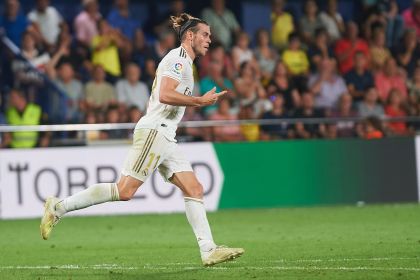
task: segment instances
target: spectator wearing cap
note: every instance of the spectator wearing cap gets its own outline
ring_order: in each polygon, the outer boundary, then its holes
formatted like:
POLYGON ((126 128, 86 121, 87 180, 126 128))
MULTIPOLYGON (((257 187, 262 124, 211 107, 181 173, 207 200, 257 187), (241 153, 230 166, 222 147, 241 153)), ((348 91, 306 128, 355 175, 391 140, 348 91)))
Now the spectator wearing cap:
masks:
POLYGON ((38 32, 41 42, 50 50, 52 50, 57 42, 58 37, 60 32, 60 26, 64 24, 62 17, 55 7, 49 5, 51 1, 47 0, 36 0, 36 8, 31 11, 28 15, 28 19, 31 21, 38 32))
POLYGON ((336 42, 334 51, 336 56, 338 60, 340 72, 343 74, 345 74, 350 71, 353 67, 355 53, 359 51, 363 52, 369 60, 369 49, 368 45, 365 40, 359 38, 359 28, 355 22, 349 21, 346 26, 346 37, 341 39, 336 42))
POLYGON ((287 46, 289 34, 293 32, 295 29, 293 18, 289 13, 284 10, 286 0, 272 0, 271 5, 272 9, 271 16, 271 39, 273 43, 273 46, 279 50, 283 49, 287 46))
POLYGON ((98 28, 97 24, 98 20, 102 17, 100 13, 98 4, 96 0, 83 0, 83 4, 84 10, 79 13, 76 17, 74 21, 74 27, 76 35, 77 40, 85 46, 89 47, 93 39, 98 33, 98 28))

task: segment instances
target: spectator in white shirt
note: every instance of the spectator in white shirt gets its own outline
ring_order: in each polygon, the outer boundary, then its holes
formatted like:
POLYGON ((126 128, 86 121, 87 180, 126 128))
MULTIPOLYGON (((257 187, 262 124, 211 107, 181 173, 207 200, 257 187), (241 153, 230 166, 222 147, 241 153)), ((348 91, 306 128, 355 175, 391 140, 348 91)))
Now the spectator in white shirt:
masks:
POLYGON ((125 78, 118 81, 116 85, 117 96, 118 102, 129 107, 135 105, 144 113, 147 107, 149 97, 150 93, 146 83, 140 81, 141 75, 141 70, 139 66, 135 63, 131 63, 126 66, 125 71, 125 78))
POLYGON ((321 20, 327 30, 332 41, 336 41, 336 40, 341 38, 341 36, 344 32, 345 28, 343 19, 337 8, 337 0, 328 0, 327 8, 326 11, 321 12, 320 15, 321 20))
POLYGON ((308 85, 311 91, 315 98, 315 108, 321 108, 330 110, 336 108, 341 95, 347 93, 347 88, 344 79, 337 73, 336 66, 336 60, 329 58, 325 58, 318 64, 318 71, 314 74, 310 76, 309 80, 308 85))
POLYGON ((57 39, 60 32, 60 28, 61 24, 64 24, 62 17, 56 9, 55 7, 49 6, 50 0, 36 0, 36 8, 31 11, 28 15, 28 19, 33 23, 35 27, 38 31, 40 35, 42 43, 46 45, 49 49, 57 43, 57 39))

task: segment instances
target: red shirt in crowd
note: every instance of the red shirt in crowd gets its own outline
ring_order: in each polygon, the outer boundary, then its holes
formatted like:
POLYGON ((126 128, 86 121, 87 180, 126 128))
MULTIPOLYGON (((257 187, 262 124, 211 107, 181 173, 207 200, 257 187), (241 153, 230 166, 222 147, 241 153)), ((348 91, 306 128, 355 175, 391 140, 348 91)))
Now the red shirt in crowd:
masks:
MULTIPOLYGON (((395 133, 401 135, 403 135, 407 133, 407 128, 406 123, 402 122, 389 122, 388 127, 395 133)), ((385 107, 385 114, 390 117, 404 117, 407 115, 406 114, 403 110, 399 109, 395 109, 395 108, 388 105, 388 106, 385 107)))
POLYGON ((334 51, 337 57, 341 56, 344 53, 350 52, 350 54, 343 60, 339 61, 339 69, 342 74, 345 74, 350 71, 353 67, 354 61, 354 57, 356 53, 356 52, 360 51, 364 53, 366 57, 369 57, 369 49, 368 45, 365 40, 361 39, 357 39, 355 43, 352 43, 349 39, 345 38, 338 40, 335 46, 335 50, 334 51))

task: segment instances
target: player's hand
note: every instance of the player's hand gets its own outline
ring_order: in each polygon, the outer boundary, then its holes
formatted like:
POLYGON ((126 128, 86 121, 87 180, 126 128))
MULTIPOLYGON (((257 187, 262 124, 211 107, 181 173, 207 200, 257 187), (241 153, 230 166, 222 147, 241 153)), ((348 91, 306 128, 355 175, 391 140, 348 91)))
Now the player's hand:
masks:
POLYGON ((199 105, 204 106, 206 106, 211 105, 217 102, 218 98, 219 98, 228 92, 225 90, 220 92, 216 92, 216 87, 213 87, 210 91, 206 92, 202 97, 200 97, 201 104, 199 105))

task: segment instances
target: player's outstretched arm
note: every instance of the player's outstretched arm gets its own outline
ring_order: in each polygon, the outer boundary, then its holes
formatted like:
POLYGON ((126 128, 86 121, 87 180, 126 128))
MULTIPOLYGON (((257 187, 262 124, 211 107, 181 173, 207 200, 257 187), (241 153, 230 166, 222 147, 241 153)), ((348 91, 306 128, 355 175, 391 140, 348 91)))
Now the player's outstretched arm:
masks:
POLYGON ((181 94, 175 90, 179 84, 179 82, 169 77, 162 77, 161 86, 160 88, 159 99, 160 102, 165 104, 177 106, 193 106, 198 107, 207 106, 213 104, 222 96, 228 92, 224 91, 217 93, 216 91, 216 87, 206 93, 200 97, 190 96, 181 94))

